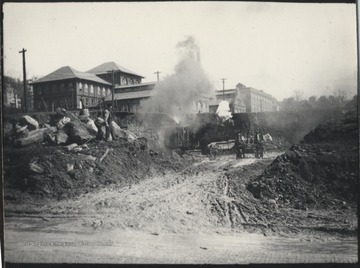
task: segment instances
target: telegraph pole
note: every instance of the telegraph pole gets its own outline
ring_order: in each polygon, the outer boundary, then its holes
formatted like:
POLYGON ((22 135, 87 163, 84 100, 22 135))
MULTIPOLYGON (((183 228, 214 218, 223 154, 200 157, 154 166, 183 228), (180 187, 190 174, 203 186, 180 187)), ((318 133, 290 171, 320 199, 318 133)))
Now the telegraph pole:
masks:
POLYGON ((112 73, 112 112, 114 109, 114 87, 115 89, 114 82, 114 71, 115 73, 114 69, 111 71, 107 71, 110 73, 112 73))
POLYGON ((157 71, 153 73, 156 74, 157 74, 157 81, 159 81, 159 74, 162 72, 157 71))
POLYGON ((222 80, 223 86, 223 100, 225 100, 225 80, 227 80, 227 78, 223 78, 219 80, 222 80))
POLYGON ((23 80, 24 96, 24 105, 25 103, 24 107, 25 108, 24 110, 26 114, 28 110, 27 109, 27 101, 26 90, 27 86, 26 73, 26 68, 25 55, 26 49, 23 48, 19 53, 22 53, 23 61, 23 80))

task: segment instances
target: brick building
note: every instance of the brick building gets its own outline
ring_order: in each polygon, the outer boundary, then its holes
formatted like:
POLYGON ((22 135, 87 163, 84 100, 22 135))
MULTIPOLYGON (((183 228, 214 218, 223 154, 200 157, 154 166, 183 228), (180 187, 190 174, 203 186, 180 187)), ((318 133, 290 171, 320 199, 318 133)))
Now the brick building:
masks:
POLYGON ((240 97, 243 101, 246 108, 246 112, 252 113, 261 112, 276 111, 278 110, 278 106, 277 101, 274 97, 267 93, 266 93, 262 90, 255 89, 250 87, 247 87, 239 83, 236 87, 239 91, 240 97))
POLYGON ((65 66, 37 80, 32 83, 34 95, 34 109, 37 111, 53 111, 58 107, 64 107, 68 110, 72 110, 81 108, 81 100, 83 100, 84 104, 89 107, 93 107, 98 105, 101 98, 106 97, 111 94, 111 83, 108 82, 91 73, 86 73, 78 71, 69 66, 65 66))
POLYGON ((264 91, 248 87, 240 83, 238 83, 235 89, 231 89, 221 90, 215 92, 215 98, 211 101, 210 106, 210 112, 215 113, 219 104, 223 99, 229 102, 230 109, 231 113, 254 113, 259 112, 278 111, 278 104, 276 99, 269 94, 264 92, 264 91))

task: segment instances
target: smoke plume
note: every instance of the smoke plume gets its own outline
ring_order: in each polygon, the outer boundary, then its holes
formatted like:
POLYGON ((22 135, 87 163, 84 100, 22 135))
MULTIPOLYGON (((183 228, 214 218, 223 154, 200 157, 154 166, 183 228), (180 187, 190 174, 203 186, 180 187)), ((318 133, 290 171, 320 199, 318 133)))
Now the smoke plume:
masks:
POLYGON ((154 89, 154 93, 150 100, 143 106, 145 112, 162 112, 171 116, 178 122, 185 114, 196 113, 199 111, 196 103, 200 100, 205 100, 210 98, 213 93, 213 87, 209 79, 202 68, 200 62, 200 49, 193 36, 189 36, 185 40, 178 43, 176 47, 179 57, 179 61, 176 65, 173 74, 166 77, 161 81, 159 81, 154 89))
POLYGON ((232 115, 230 109, 229 102, 224 100, 220 102, 218 107, 216 113, 219 117, 220 118, 224 121, 228 120, 228 119, 232 118, 232 115))

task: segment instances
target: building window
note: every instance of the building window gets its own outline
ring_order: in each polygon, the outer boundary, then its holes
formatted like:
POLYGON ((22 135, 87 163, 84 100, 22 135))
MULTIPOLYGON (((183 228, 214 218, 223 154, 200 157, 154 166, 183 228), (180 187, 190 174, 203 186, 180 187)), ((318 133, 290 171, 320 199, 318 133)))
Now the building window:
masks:
POLYGON ((65 90, 65 88, 64 83, 61 83, 60 88, 60 92, 64 92, 65 90))
POLYGON ((85 105, 88 106, 89 104, 89 99, 87 98, 85 98, 85 105))
POLYGON ((51 92, 52 94, 56 93, 57 89, 56 85, 54 84, 52 87, 51 92))
POLYGON ((88 90, 88 86, 86 82, 84 85, 84 94, 87 95, 89 94, 88 90))
POLYGON ((79 89, 82 90, 83 86, 81 82, 79 82, 78 85, 79 89))
POLYGON ((101 90, 99 86, 95 87, 97 88, 97 96, 100 97, 101 95, 101 90))
POLYGON ((110 96, 111 94, 111 90, 109 89, 107 89, 107 96, 110 96))
POLYGON ((106 95, 106 91, 104 87, 102 89, 102 96, 105 97, 106 95))
POLYGON ((90 94, 93 95, 94 95, 94 86, 92 85, 90 85, 90 94))

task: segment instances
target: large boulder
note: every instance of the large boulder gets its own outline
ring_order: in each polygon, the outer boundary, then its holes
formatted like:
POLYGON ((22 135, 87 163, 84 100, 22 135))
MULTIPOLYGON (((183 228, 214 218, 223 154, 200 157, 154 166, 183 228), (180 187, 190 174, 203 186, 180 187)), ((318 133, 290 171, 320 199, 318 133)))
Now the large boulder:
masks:
POLYGON ((70 142, 73 143, 82 144, 90 140, 95 137, 97 133, 91 128, 79 120, 75 120, 68 124, 69 128, 69 132, 70 142))
POLYGON ((27 115, 25 115, 20 118, 19 122, 21 126, 28 126, 26 127, 30 130, 29 131, 35 130, 39 128, 39 123, 33 118, 27 115))
POLYGON ((113 129, 113 134, 115 139, 122 138, 127 140, 128 141, 133 141, 137 139, 137 136, 135 134, 128 130, 121 129, 120 126, 118 126, 116 122, 112 121, 111 123, 112 131, 113 129))
POLYGON ((52 127, 48 128, 44 128, 32 131, 30 131, 27 137, 23 138, 16 139, 14 142, 15 145, 21 147, 36 143, 40 143, 44 141, 44 136, 45 138, 46 133, 54 133, 56 130, 56 128, 52 127))
POLYGON ((65 130, 63 129, 59 129, 57 133, 56 132, 55 140, 57 145, 66 144, 68 143, 69 137, 65 130))

